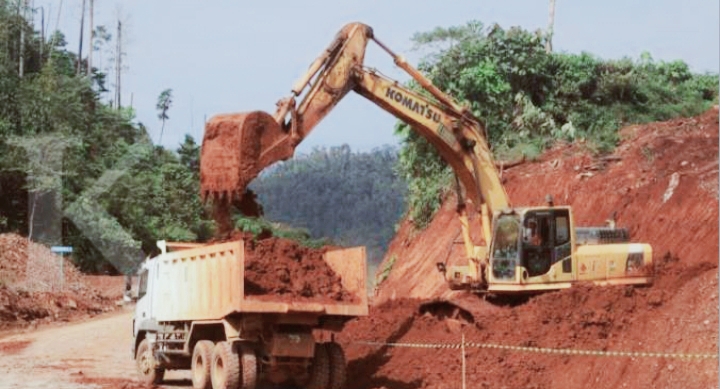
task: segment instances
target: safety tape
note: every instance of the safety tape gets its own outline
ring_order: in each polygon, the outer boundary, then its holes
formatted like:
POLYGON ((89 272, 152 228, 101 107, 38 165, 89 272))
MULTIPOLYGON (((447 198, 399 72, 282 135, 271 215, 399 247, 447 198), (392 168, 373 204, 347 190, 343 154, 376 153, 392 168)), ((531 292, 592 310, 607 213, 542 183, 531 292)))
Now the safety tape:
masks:
MULTIPOLYGON (((493 349, 547 354, 566 355, 588 355, 593 356, 616 357, 665 358, 692 359, 718 359, 718 354, 698 354, 647 352, 617 351, 586 350, 578 349, 567 349, 515 346, 470 342, 464 342, 465 348, 472 348, 493 349)), ((356 341, 352 343, 365 345, 413 348, 440 349, 460 349, 464 346, 460 344, 420 343, 410 343, 398 342, 390 343, 366 341, 356 341)))

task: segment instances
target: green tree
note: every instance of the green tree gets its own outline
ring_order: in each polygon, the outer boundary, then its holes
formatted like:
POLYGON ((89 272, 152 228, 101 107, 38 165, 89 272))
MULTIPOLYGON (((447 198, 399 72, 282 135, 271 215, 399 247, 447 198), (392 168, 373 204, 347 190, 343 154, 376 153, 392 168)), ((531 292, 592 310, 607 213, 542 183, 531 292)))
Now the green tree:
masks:
POLYGON ((290 236, 306 242, 316 239, 328 238, 336 244, 346 246, 362 245, 368 247, 368 256, 371 262, 379 262, 394 233, 394 227, 405 211, 406 183, 394 168, 397 161, 397 149, 393 147, 378 148, 369 152, 353 152, 348 145, 328 148, 316 148, 309 153, 275 165, 251 183, 250 187, 256 194, 265 211, 265 218, 282 224, 253 225, 246 220, 239 220, 240 227, 257 231, 263 228, 276 231, 276 235, 290 236))
POLYGON ((157 142, 161 143, 164 129, 165 123, 169 118, 167 113, 172 104, 172 89, 164 89, 158 97, 156 108, 158 111, 158 117, 162 122, 162 124, 159 141, 157 142))
MULTIPOLYGON (((604 153, 612 150, 618 142, 617 130, 624 125, 698 114, 707 109, 717 100, 718 74, 693 74, 683 61, 655 63, 647 52, 637 61, 627 58, 616 60, 604 60, 587 53, 574 54, 549 52, 544 49, 549 35, 541 31, 530 32, 518 27, 504 29, 497 25, 485 27, 480 22, 472 21, 467 24, 418 33, 413 36, 416 49, 424 51, 425 56, 418 67, 440 89, 470 107, 474 115, 482 120, 492 150, 498 159, 513 159, 523 154, 531 158, 558 140, 574 141, 581 139, 593 150, 604 153)), ((452 184, 451 173, 445 163, 423 138, 419 137, 405 124, 400 122, 395 128, 404 140, 398 166, 409 186, 408 199, 411 217, 420 229, 427 224, 440 205, 443 192, 452 184)), ((408 87, 418 88, 413 82, 408 87)))

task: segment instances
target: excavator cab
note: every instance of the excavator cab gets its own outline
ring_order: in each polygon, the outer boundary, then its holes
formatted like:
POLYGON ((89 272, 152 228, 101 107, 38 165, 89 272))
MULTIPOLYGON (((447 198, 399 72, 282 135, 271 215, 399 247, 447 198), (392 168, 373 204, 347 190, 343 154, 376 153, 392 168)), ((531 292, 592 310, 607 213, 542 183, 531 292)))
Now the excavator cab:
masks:
POLYGON ((627 230, 614 227, 575 227, 570 206, 550 206, 506 210, 495 214, 494 233, 488 256, 488 292, 512 292, 539 291, 569 287, 572 282, 586 280, 601 284, 647 284, 651 282, 646 271, 652 260, 652 248, 646 244, 627 244, 627 230), (587 239, 578 240, 579 230, 585 235, 599 234, 609 237, 591 242, 587 239))
POLYGON ((496 218, 494 236, 490 251, 490 273, 492 282, 526 282, 532 278, 547 274, 555 264, 563 261, 562 272, 570 274, 571 270, 571 241, 570 209, 566 207, 554 207, 552 208, 537 208, 515 211, 506 211, 499 214, 496 218))

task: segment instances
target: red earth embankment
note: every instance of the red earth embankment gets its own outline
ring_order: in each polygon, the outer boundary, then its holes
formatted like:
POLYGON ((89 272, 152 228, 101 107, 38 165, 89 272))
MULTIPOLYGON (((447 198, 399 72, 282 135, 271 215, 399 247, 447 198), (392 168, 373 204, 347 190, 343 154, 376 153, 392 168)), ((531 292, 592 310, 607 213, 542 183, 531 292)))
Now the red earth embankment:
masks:
MULTIPOLYGON (((448 388, 460 386, 460 354, 458 350, 406 349, 380 349, 350 344, 352 339, 411 342, 459 342, 462 331, 468 341, 520 346, 576 349, 718 354, 718 111, 713 109, 697 117, 628 127, 622 130, 623 141, 610 158, 594 158, 579 145, 561 145, 544 154, 537 162, 527 163, 502 173, 505 186, 514 205, 541 205, 549 193, 558 205, 572 205, 577 225, 601 225, 615 212, 618 226, 629 228, 633 241, 652 244, 657 275, 653 286, 640 288, 580 286, 535 297, 523 304, 512 306, 465 298, 473 317, 458 321, 429 313, 418 314, 418 300, 443 296, 447 290, 435 262, 461 263, 462 249, 458 222, 454 215, 455 200, 451 195, 426 231, 413 234, 411 224, 404 222, 379 269, 395 260, 388 277, 379 287, 371 317, 353 321, 343 334, 351 362, 352 388, 448 388)), ((717 388, 717 359, 689 360, 668 358, 553 355, 469 348, 467 378, 474 388, 571 388, 582 387, 607 388, 717 388)))
POLYGON ((122 296, 122 292, 118 293, 119 285, 124 285, 122 277, 104 277, 102 282, 107 287, 100 291, 94 287, 92 278, 81 274, 67 258, 62 258, 51 252, 49 248, 40 244, 31 242, 27 239, 16 234, 0 234, 0 330, 23 327, 52 322, 62 322, 98 314, 116 309, 116 303, 122 296))

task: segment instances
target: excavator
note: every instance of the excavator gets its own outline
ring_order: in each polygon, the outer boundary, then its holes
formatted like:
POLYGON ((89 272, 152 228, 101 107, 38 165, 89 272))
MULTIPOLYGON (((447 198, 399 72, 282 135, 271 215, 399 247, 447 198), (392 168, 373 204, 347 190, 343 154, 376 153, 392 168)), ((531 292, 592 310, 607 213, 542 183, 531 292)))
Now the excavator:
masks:
POLYGON ((229 207, 247 202, 247 186, 264 169, 274 163, 291 158, 295 149, 324 117, 352 90, 410 126, 433 146, 454 172, 458 185, 457 216, 460 222, 467 264, 448 266, 441 262, 436 264, 451 289, 494 294, 520 294, 567 288, 579 282, 607 285, 627 284, 644 285, 652 283, 652 249, 649 244, 629 242, 627 230, 613 226, 576 228, 571 207, 555 205, 549 196, 546 206, 518 207, 512 204, 504 188, 482 122, 468 109, 433 85, 431 81, 375 37, 373 29, 365 24, 356 22, 345 25, 326 49, 294 85, 289 96, 279 100, 274 116, 262 111, 215 115, 206 125, 201 151, 201 199, 214 202, 216 214, 227 218, 229 207), (363 65, 366 48, 371 40, 392 57, 395 65, 404 70, 422 89, 419 93, 363 65), (473 236, 481 237, 479 245, 473 240, 473 236))

